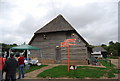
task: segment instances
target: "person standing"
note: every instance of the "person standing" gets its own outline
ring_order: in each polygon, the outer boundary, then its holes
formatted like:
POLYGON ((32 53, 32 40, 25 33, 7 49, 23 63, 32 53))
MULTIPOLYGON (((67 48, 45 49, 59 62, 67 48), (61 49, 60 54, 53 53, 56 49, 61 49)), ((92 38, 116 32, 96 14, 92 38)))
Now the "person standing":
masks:
POLYGON ((0 81, 2 81, 3 75, 2 77, 3 69, 3 60, 1 56, 0 58, 0 81))
POLYGON ((3 53, 1 58, 0 56, 0 80, 4 79, 3 78, 3 69, 6 59, 5 60, 4 55, 3 53))
POLYGON ((18 60, 18 66, 19 64, 18 69, 19 75, 18 79, 21 79, 21 75, 23 79, 24 77, 24 58, 23 54, 20 54, 20 56, 18 60))
POLYGON ((1 58, 0 56, 0 70, 2 70, 2 75, 3 73, 3 69, 6 59, 5 57, 4 59, 4 55, 3 53, 1 58))
POLYGON ((13 81, 16 81, 16 71, 18 67, 18 63, 14 57, 14 54, 10 54, 10 58, 6 61, 4 66, 3 71, 7 73, 6 74, 5 81, 11 81, 9 80, 13 81))

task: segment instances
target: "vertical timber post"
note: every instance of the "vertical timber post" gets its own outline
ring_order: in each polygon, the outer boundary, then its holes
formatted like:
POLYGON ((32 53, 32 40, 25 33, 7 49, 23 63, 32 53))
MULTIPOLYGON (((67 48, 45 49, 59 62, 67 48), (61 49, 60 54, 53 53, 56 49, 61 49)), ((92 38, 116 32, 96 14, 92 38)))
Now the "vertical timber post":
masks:
POLYGON ((70 70, 70 46, 68 44, 68 73, 70 70))

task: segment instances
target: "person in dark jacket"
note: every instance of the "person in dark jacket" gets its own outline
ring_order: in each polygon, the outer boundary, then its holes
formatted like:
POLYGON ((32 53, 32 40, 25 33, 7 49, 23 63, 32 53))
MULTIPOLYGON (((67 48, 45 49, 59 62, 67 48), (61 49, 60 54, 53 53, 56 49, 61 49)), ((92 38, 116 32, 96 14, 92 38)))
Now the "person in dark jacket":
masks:
POLYGON ((3 71, 7 72, 6 73, 5 81, 11 81, 9 80, 13 81, 16 81, 16 71, 18 67, 18 63, 14 57, 14 54, 10 54, 10 58, 6 61, 4 66, 3 71))

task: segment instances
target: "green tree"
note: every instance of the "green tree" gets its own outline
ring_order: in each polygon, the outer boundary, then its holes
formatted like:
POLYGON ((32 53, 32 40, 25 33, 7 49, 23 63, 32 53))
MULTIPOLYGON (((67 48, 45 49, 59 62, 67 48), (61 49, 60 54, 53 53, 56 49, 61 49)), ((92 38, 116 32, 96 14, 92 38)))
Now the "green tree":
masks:
POLYGON ((17 44, 9 44, 1 43, 2 47, 2 52, 8 51, 6 52, 8 52, 10 48, 15 47, 13 46, 17 46, 17 44))
POLYGON ((120 56, 120 43, 119 42, 113 43, 115 42, 111 41, 110 40, 108 48, 108 52, 113 54, 113 56, 120 56))
POLYGON ((115 42, 111 41, 110 40, 109 45, 102 44, 101 47, 102 47, 107 50, 107 51, 110 56, 111 52, 113 56, 120 56, 120 43, 119 42, 115 42))
POLYGON ((102 44, 101 47, 102 47, 106 50, 108 51, 108 46, 104 44, 102 44))

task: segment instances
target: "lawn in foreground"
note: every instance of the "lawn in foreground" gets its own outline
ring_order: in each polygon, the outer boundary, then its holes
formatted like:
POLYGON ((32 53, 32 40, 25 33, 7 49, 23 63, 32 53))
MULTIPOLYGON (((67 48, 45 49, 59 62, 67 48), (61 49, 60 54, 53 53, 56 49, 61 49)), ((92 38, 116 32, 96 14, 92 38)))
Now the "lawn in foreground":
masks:
POLYGON ((69 78, 87 78, 85 77, 93 78, 108 77, 108 78, 115 77, 115 74, 119 73, 118 69, 114 69, 113 67, 111 68, 107 68, 95 67, 85 66, 81 66, 77 67, 77 70, 71 70, 69 73, 67 70, 67 66, 63 65, 61 65, 56 67, 55 67, 51 69, 46 70, 38 75, 37 77, 41 77, 46 78, 46 77, 49 78, 47 77, 52 78, 66 77, 69 78))
POLYGON ((41 68, 46 66, 48 65, 41 65, 39 66, 30 66, 30 67, 27 71, 25 68, 24 72, 25 70, 25 73, 32 72, 33 71, 41 68))
POLYGON ((111 63, 107 60, 100 60, 101 64, 107 68, 108 69, 107 73, 108 71, 108 78, 115 77, 115 73, 116 74, 120 73, 120 69, 116 69, 115 67, 117 66, 111 63))
POLYGON ((76 69, 78 70, 71 70, 69 73, 67 70, 67 66, 60 65, 62 66, 58 66, 51 69, 46 70, 38 75, 38 77, 43 77, 44 78, 49 77, 54 78, 61 77, 76 78, 83 78, 87 77, 92 78, 100 78, 100 77, 105 75, 107 71, 107 69, 105 68, 97 68, 84 66, 80 66, 76 69))

